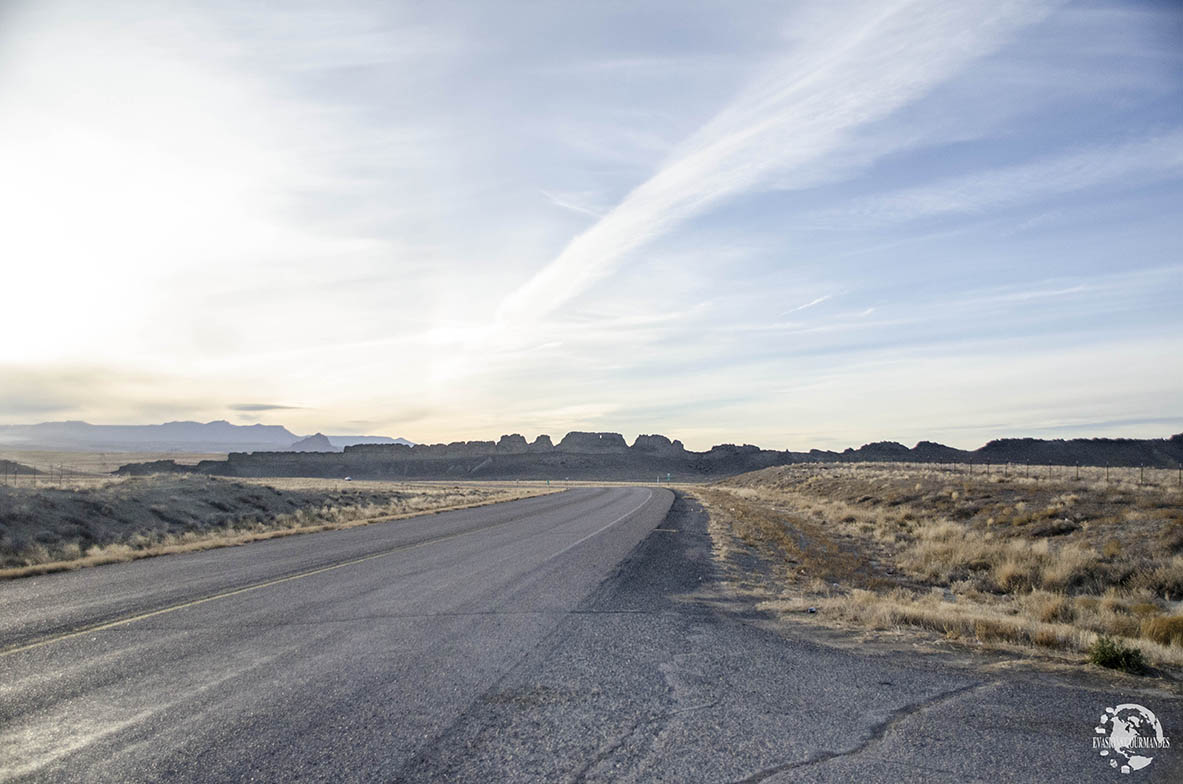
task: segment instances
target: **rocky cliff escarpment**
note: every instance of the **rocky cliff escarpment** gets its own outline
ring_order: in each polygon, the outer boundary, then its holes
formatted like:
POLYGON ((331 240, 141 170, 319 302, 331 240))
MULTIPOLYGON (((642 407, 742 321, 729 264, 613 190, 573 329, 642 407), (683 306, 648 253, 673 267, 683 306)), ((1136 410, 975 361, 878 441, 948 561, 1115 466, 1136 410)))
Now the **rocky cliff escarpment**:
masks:
POLYGON ((1168 439, 1083 439, 1063 440, 1007 439, 992 441, 976 451, 960 450, 924 440, 911 449, 894 441, 877 442, 839 452, 816 450, 801 452, 766 450, 753 445, 721 444, 705 452, 687 451, 681 442, 659 435, 639 435, 630 447, 619 433, 569 432, 556 446, 546 434, 529 443, 521 434, 504 435, 497 441, 468 441, 445 444, 363 444, 346 447, 343 452, 275 452, 231 453, 226 461, 203 461, 194 467, 163 461, 122 466, 118 473, 141 474, 175 470, 244 477, 297 476, 402 479, 491 479, 674 480, 689 481, 711 479, 794 462, 945 462, 1061 464, 1174 467, 1183 463, 1183 433, 1168 439))

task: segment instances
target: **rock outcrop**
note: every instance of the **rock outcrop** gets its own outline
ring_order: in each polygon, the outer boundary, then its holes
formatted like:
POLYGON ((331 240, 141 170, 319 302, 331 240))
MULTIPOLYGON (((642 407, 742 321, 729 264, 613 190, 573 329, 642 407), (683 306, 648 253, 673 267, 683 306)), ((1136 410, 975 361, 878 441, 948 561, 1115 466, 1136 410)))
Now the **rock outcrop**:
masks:
POLYGON ((857 454, 861 459, 874 461, 881 460, 907 461, 912 457, 912 450, 900 443, 891 441, 883 441, 863 445, 857 450, 850 448, 844 451, 845 456, 857 454))
POLYGON ((684 454, 685 450, 681 441, 672 441, 664 435, 654 434, 656 435, 638 435, 630 449, 643 454, 666 456, 679 456, 684 454))
POLYGON ((965 460, 966 452, 930 441, 920 441, 914 448, 910 459, 922 462, 957 462, 965 460))
POLYGON ((572 431, 565 436, 556 448, 559 451, 574 453, 596 453, 608 451, 627 451, 628 446, 623 437, 617 433, 596 433, 572 431))
POLYGON ((524 437, 519 434, 512 434, 510 435, 503 435, 496 444, 496 451, 500 454, 521 454, 526 453, 529 449, 529 445, 524 437))

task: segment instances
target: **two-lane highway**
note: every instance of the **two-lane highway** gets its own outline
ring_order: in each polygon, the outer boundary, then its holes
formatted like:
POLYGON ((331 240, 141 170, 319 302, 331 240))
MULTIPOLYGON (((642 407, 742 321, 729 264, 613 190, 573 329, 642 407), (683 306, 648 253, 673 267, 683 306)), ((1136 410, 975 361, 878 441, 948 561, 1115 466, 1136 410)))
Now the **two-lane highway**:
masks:
POLYGON ((575 490, 521 501, 341 531, 280 539, 237 548, 166 557, 0 584, 0 778, 85 781, 387 779, 571 611, 665 515, 673 498, 670 491, 628 488, 575 490))
POLYGON ((1150 681, 961 666, 898 650, 888 655, 826 647, 775 623, 726 591, 712 557, 705 513, 693 503, 661 488, 583 489, 476 509, 0 584, 0 780, 59 782, 765 782, 1157 782, 1183 782, 1183 749, 1157 749, 1150 767, 1124 776, 1094 744, 1097 721, 1107 708, 1135 702, 1155 712, 1174 744, 1183 736, 1183 699, 1150 681))

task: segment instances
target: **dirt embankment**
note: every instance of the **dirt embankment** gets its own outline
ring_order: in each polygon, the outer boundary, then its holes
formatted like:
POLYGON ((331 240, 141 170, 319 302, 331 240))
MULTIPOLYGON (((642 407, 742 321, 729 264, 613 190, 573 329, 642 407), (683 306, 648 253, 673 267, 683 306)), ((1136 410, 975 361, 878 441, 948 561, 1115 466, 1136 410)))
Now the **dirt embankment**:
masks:
POLYGON ((0 487, 0 579, 179 551, 237 544, 272 536, 357 525, 414 514, 513 499, 546 491, 539 489, 379 483, 349 483, 325 481, 304 486, 275 487, 259 482, 241 482, 196 475, 126 478, 97 486, 66 489, 47 487, 0 487))
POLYGON ((857 466, 787 466, 734 477, 696 492, 710 510, 716 550, 738 588, 755 595, 767 609, 832 624, 881 630, 913 629, 963 643, 1029 650, 1078 660, 1103 635, 1141 650, 1152 663, 1183 668, 1183 492, 1173 472, 1154 476, 1155 482, 1074 478, 1075 471, 1061 470, 1057 479, 949 471, 939 467, 862 465, 857 466))

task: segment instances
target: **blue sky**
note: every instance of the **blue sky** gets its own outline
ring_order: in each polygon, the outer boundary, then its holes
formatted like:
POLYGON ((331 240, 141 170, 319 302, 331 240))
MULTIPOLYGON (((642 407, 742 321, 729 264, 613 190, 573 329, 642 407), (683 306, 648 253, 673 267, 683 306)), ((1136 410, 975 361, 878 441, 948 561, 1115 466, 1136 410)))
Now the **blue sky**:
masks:
POLYGON ((150 422, 186 418, 285 424, 298 431, 386 433, 429 442, 582 429, 665 433, 696 449, 727 441, 796 449, 929 439, 971 448, 997 436, 1165 436, 1183 428, 1183 11, 1177 2, 457 3, 102 3, 40 1, 0 8, 0 254, 5 266, 0 328, 0 421, 150 422))

